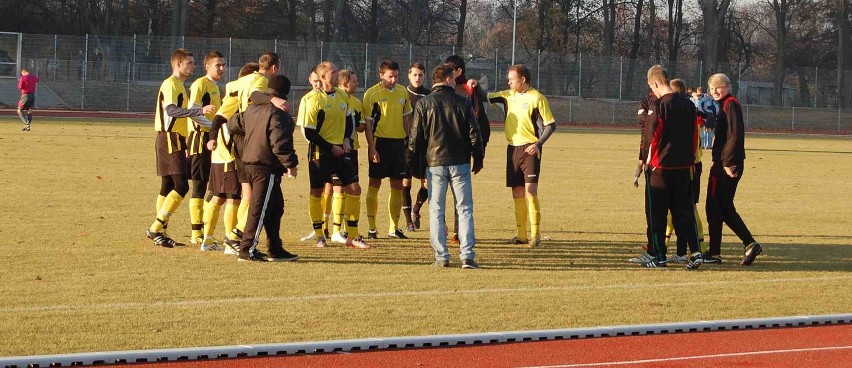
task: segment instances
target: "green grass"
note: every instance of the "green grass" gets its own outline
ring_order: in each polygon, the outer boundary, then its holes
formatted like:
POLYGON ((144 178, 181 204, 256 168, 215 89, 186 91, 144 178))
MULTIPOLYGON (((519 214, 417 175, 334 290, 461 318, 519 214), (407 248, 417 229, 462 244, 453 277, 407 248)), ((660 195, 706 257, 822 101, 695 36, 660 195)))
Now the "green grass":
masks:
MULTIPOLYGON (((541 186, 544 247, 532 250, 504 244, 514 233, 510 193, 504 186, 502 131, 496 131, 483 172, 474 177, 477 259, 484 267, 478 271, 429 268, 432 255, 426 231, 413 232, 411 241, 377 240, 375 248, 365 252, 335 247, 322 250, 296 240, 310 229, 307 209, 307 171, 282 185, 286 200, 283 233, 286 248, 305 257, 295 264, 244 264, 221 254, 201 253, 191 247, 170 250, 154 247, 142 234, 152 220, 159 181, 155 174, 151 124, 35 119, 32 132, 21 132, 17 120, 0 118, 0 176, 6 199, 0 202, 0 336, 0 356, 137 349, 554 328, 851 312, 852 294, 852 213, 849 209, 852 157, 848 138, 748 135, 746 170, 738 192, 737 208, 766 250, 751 269, 737 266, 741 245, 726 229, 723 247, 726 263, 687 273, 682 267, 644 271, 625 261, 640 252, 644 240, 643 191, 631 187, 637 140, 636 133, 561 129, 546 146, 541 186)), ((190 230, 184 204, 170 223, 170 233, 184 241, 190 230)), ((380 193, 379 230, 387 229, 387 182, 380 193)), ((299 137, 299 152, 306 151, 299 137)))

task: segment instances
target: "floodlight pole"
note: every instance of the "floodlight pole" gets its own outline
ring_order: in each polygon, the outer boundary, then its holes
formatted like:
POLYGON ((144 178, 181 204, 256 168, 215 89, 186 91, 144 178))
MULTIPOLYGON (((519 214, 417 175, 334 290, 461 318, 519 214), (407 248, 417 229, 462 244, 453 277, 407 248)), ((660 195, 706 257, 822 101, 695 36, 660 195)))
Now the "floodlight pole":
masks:
POLYGON ((511 64, 514 65, 515 63, 515 58, 516 38, 516 34, 517 12, 517 0, 513 0, 513 6, 514 10, 513 19, 513 30, 512 51, 512 59, 511 64))

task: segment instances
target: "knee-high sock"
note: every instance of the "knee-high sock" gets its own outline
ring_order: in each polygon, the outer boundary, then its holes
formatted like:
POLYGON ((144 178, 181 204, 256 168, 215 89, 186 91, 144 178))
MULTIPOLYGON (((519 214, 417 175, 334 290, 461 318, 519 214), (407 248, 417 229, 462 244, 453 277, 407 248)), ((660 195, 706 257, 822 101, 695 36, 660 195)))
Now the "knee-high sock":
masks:
POLYGON ((244 231, 248 218, 249 209, 250 205, 250 198, 242 198, 238 208, 237 215, 237 222, 235 228, 241 232, 244 231))
POLYGON ((309 198, 309 215, 312 222, 313 228, 317 239, 324 238, 323 225, 324 222, 323 217, 324 214, 322 206, 323 201, 321 196, 315 196, 311 195, 309 198))
POLYGON ((370 230, 377 230, 376 220, 376 216, 378 211, 378 194, 379 188, 368 186, 366 201, 368 225, 370 230))
POLYGON ((347 227, 348 237, 355 239, 359 238, 359 232, 358 225, 360 210, 360 195, 351 195, 347 194, 345 197, 345 211, 347 222, 347 227))
POLYGON ((183 197, 175 191, 171 191, 165 198, 155 221, 151 224, 150 230, 154 232, 162 232, 164 225, 168 222, 169 218, 175 211, 182 201, 183 197))
POLYGON ((406 224, 412 223, 411 212, 412 207, 411 186, 404 186, 401 193, 402 197, 402 205, 401 209, 406 220, 406 224))
POLYGON ((209 202, 204 202, 203 216, 203 236, 206 242, 207 237, 212 237, 215 232, 217 225, 217 221, 220 213, 221 205, 212 201, 207 201, 209 202))
POLYGON ((25 125, 29 125, 29 121, 23 111, 24 110, 17 110, 19 116, 22 121, 25 125))
POLYGON ((157 198, 156 205, 156 212, 154 213, 159 213, 166 198, 166 196, 159 194, 157 198))
POLYGON ((32 122, 32 114, 30 111, 27 115, 27 125, 30 125, 32 122))
POLYGON ((517 236, 518 239, 523 241, 528 240, 527 234, 528 214, 528 207, 525 198, 513 198, 514 204, 514 210, 516 222, 517 236))
POLYGON ((391 188, 389 197, 388 201, 389 225, 389 233, 395 233, 399 228, 398 223, 401 209, 402 205, 402 191, 391 188))
POLYGON ((416 201, 412 208, 414 215, 419 215, 421 209, 423 204, 428 200, 428 189, 422 186, 418 191, 416 201))
POLYGON ((674 228, 673 225, 671 212, 668 212, 667 217, 667 224, 665 236, 665 241, 667 245, 669 241, 670 241, 671 237, 674 232, 674 228))
POLYGON ((333 221, 332 234, 340 233, 342 224, 343 213, 345 204, 345 195, 342 193, 333 193, 331 206, 332 216, 333 221))
POLYGON ((694 208, 694 213, 696 224, 697 234, 698 236, 700 249, 702 253, 707 253, 709 249, 706 242, 704 240, 704 228, 702 219, 700 218, 699 211, 696 205, 694 208))
POLYGON ((190 198, 189 203, 189 209, 191 228, 191 239, 195 239, 203 237, 203 227, 204 202, 203 198, 190 198))
POLYGON ((225 203, 225 208, 223 218, 224 229, 226 237, 231 234, 232 230, 236 227, 238 214, 239 206, 231 202, 225 203))
POLYGON ((540 203, 537 195, 532 196, 528 195, 526 197, 530 219, 530 232, 532 237, 536 239, 541 239, 540 224, 541 218, 540 207, 540 203))
POLYGON ((333 220, 331 214, 333 210, 333 194, 328 192, 324 191, 322 195, 322 206, 323 216, 324 224, 323 222, 324 229, 328 230, 332 228, 332 224, 333 220))

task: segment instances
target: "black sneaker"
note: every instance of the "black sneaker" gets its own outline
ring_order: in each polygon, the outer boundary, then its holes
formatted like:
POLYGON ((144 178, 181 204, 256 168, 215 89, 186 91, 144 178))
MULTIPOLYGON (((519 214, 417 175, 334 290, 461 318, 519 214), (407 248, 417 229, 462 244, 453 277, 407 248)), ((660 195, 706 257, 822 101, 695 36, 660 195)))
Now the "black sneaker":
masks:
POLYGON ((473 260, 462 260, 461 268, 464 269, 478 269, 481 267, 473 260))
POLYGON ((268 256, 264 253, 256 251, 252 254, 240 252, 238 256, 238 261, 247 261, 264 262, 268 262, 268 256))
POLYGON ((30 125, 26 125, 22 130, 23 131, 30 131, 30 125))
POLYGON ((148 229, 146 233, 147 238, 153 241, 156 246, 167 248, 174 248, 177 243, 172 239, 167 236, 161 232, 155 232, 148 229))
POLYGON ((412 223, 414 227, 415 230, 420 230, 421 223, 420 222, 421 216, 413 211, 412 212, 411 216, 412 218, 412 223))
POLYGON ((746 266, 750 265, 755 261, 756 257, 762 253, 762 247, 758 242, 753 242, 745 247, 744 257, 741 262, 741 265, 746 266))
POLYGON ((398 229, 395 232, 387 234, 389 238, 400 239, 408 239, 408 237, 404 234, 402 230, 398 229))
POLYGON ((290 262, 298 260, 300 256, 290 253, 286 250, 282 250, 278 252, 270 252, 266 259, 270 262, 290 262))
POLYGON ((708 264, 720 264, 722 263, 722 259, 720 255, 711 255, 708 253, 703 253, 702 256, 703 262, 701 263, 708 264))
POLYGON ((238 240, 233 240, 229 238, 226 236, 224 240, 224 243, 227 248, 226 249, 225 253, 228 254, 239 254, 240 252, 240 241, 238 240))
POLYGON ((654 259, 652 260, 647 262, 643 264, 643 267, 648 268, 666 268, 667 264, 666 260, 662 260, 654 259))
POLYGON ((447 260, 435 260, 431 265, 431 266, 441 268, 447 268, 450 266, 450 262, 447 260))
POLYGON ((372 229, 368 231, 367 238, 370 239, 378 239, 378 235, 377 230, 374 230, 372 229))
POLYGON ((686 266, 687 270, 697 270, 703 262, 704 261, 703 256, 700 252, 695 252, 689 259, 686 266))

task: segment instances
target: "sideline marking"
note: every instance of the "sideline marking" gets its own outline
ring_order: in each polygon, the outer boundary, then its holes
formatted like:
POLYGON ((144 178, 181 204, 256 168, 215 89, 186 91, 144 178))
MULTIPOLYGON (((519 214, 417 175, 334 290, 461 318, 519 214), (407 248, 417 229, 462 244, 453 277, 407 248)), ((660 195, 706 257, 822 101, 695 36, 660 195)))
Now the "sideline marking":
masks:
POLYGON ((559 365, 541 366, 517 367, 520 368, 563 368, 586 367, 621 365, 629 365, 678 361, 702 359, 721 358, 745 356, 758 355, 763 355, 804 352, 817 351, 842 350, 852 349, 852 346, 836 346, 834 347, 808 348, 775 350, 769 350, 749 352, 717 354, 683 357, 652 359, 628 361, 577 364, 559 365))
POLYGON ((765 279, 742 281, 738 280, 724 281, 706 281, 686 283, 681 282, 667 283, 638 284, 590 285, 577 285, 561 287, 477 289, 459 290, 440 290, 358 293, 328 294, 271 297, 234 298, 203 300, 193 300, 158 302, 140 302, 39 306, 15 307, 0 308, 0 314, 4 313, 66 311, 85 310, 101 310, 176 307, 189 307, 224 304, 261 303, 275 303, 298 302, 320 300, 333 300, 367 298, 392 297, 442 296, 451 295, 476 295, 525 292, 553 292, 583 290, 602 290, 673 287, 704 286, 735 284, 756 284, 819 281, 832 281, 851 280, 852 276, 837 276, 839 277, 807 278, 787 278, 765 279))

